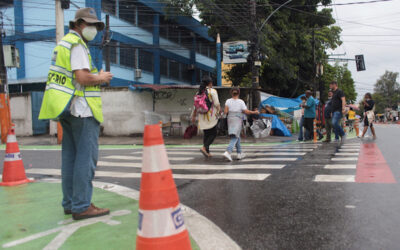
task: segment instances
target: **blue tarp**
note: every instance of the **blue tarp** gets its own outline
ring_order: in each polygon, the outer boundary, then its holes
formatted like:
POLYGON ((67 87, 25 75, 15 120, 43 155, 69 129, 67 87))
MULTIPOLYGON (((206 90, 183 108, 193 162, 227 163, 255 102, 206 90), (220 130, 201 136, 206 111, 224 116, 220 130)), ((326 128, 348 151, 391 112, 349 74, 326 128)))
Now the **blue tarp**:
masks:
POLYGON ((271 118, 272 116, 272 125, 271 127, 274 131, 274 135, 280 136, 284 136, 291 137, 292 135, 290 132, 283 123, 276 115, 268 114, 260 114, 260 117, 263 118, 263 117, 268 118, 266 117, 271 118))
MULTIPOLYGON (((288 98, 272 96, 268 98, 261 102, 260 106, 262 106, 260 108, 264 107, 267 105, 288 113, 301 108, 298 106, 302 103, 300 98, 305 95, 303 94, 296 98, 288 98)), ((318 105, 319 101, 320 100, 316 100, 316 104, 318 105)))

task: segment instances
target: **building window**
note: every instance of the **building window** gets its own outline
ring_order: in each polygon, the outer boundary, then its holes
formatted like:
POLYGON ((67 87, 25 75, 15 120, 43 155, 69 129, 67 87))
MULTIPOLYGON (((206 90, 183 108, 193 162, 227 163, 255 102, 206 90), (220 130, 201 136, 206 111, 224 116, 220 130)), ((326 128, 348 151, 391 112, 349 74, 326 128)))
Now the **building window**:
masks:
POLYGON ((120 0, 119 3, 119 18, 125 20, 134 25, 137 25, 136 20, 136 6, 132 1, 124 0, 120 0))
POLYGON ((192 72, 194 71, 190 70, 189 69, 189 65, 185 64, 181 64, 181 69, 182 79, 184 82, 188 82, 191 83, 192 79, 192 72))
POLYGON ((166 57, 160 56, 160 74, 163 76, 168 77, 168 59, 166 57))
POLYGON ((132 47, 132 45, 121 43, 120 44, 120 65, 122 65, 131 68, 135 68, 136 51, 135 48, 132 47))
POLYGON ((103 12, 113 15, 117 16, 117 0, 102 0, 101 4, 101 8, 103 12))
POLYGON ((178 28, 179 27, 175 25, 171 25, 170 27, 169 25, 168 34, 168 39, 173 42, 177 44, 180 44, 180 32, 178 28))
POLYGON ((139 52, 139 68, 145 71, 152 72, 153 72, 153 53, 146 51, 142 49, 140 49, 139 52))
POLYGON ((154 16, 154 14, 147 10, 143 10, 143 8, 139 8, 138 17, 138 25, 139 27, 148 31, 152 32, 153 28, 154 16))
MULTIPOLYGON (((115 41, 111 41, 110 43, 105 46, 108 46, 110 53, 110 63, 118 64, 117 59, 118 52, 117 54, 118 48, 118 43, 115 41)), ((103 55, 103 60, 105 60, 106 56, 106 48, 104 48, 102 49, 103 55)))
POLYGON ((169 60, 169 65, 170 73, 169 71, 170 75, 169 73, 170 78, 176 79, 179 80, 180 78, 180 66, 178 62, 174 60, 169 60))

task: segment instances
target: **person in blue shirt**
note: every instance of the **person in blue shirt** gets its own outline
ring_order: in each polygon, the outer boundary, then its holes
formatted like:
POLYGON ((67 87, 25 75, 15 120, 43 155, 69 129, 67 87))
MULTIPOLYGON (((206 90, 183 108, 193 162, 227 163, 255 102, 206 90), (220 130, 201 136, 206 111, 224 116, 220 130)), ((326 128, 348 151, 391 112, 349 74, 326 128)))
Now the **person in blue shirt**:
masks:
POLYGON ((308 89, 305 94, 305 95, 307 99, 306 103, 301 106, 304 108, 304 126, 306 131, 305 132, 305 140, 311 140, 313 137, 313 122, 315 118, 316 114, 316 102, 314 98, 312 96, 312 92, 308 89))

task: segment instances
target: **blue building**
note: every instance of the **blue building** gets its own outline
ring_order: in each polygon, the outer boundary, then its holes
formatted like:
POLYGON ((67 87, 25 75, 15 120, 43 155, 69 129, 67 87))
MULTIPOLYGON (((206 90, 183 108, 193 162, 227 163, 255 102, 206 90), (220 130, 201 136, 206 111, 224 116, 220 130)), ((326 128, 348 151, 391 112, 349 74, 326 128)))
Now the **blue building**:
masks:
MULTIPOLYGON (((68 32, 68 22, 73 19, 77 8, 90 7, 95 9, 98 15, 104 23, 107 13, 110 17, 111 41, 109 41, 111 70, 115 77, 111 82, 111 86, 127 86, 131 84, 198 84, 203 75, 213 75, 216 71, 216 49, 215 40, 208 36, 208 29, 195 19, 191 17, 174 17, 165 15, 163 4, 153 0, 76 0, 71 2, 70 8, 64 11, 65 34, 68 32), (141 69, 141 78, 135 77, 135 68, 141 69)), ((41 0, 2 0, 0 4, 6 35, 3 43, 15 45, 18 49, 20 56, 20 68, 7 69, 11 92, 16 91, 22 92, 34 90, 44 90, 44 85, 50 62, 51 53, 55 45, 55 1, 41 0)), ((97 67, 105 69, 105 49, 103 49, 103 32, 99 32, 95 40, 90 43, 92 56, 97 67)))

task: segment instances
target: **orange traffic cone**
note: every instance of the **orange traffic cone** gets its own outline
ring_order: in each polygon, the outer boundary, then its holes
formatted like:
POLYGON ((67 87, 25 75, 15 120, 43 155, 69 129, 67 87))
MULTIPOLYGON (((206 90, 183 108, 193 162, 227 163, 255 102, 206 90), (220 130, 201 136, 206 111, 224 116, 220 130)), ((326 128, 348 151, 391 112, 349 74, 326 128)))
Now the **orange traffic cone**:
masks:
POLYGON ((136 250, 157 250, 161 249, 166 250, 174 249, 179 250, 184 250, 191 249, 191 245, 188 233, 184 224, 184 220, 176 187, 169 164, 160 126, 156 125, 145 125, 144 136, 143 161, 139 205, 139 220, 136 243, 136 250))
POLYGON ((316 143, 317 143, 317 121, 315 118, 313 121, 313 142, 316 143))
POLYGON ((0 186, 13 186, 31 182, 34 181, 27 179, 24 168, 22 159, 17 142, 15 132, 13 127, 9 131, 7 138, 6 152, 5 157, 3 171, 2 181, 0 184, 0 186))

